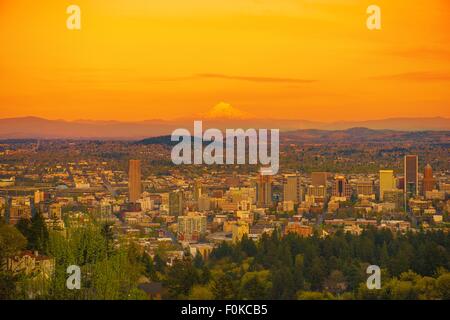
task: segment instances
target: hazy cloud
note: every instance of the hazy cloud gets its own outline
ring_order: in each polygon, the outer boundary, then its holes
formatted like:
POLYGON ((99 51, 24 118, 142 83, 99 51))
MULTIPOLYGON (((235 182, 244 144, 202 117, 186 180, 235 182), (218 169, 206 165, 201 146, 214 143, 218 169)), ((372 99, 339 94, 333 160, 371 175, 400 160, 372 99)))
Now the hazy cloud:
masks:
POLYGON ((416 47, 414 48, 403 49, 391 50, 387 53, 394 55, 402 57, 417 59, 432 59, 445 60, 450 61, 450 50, 442 48, 430 47, 416 47))
POLYGON ((375 80, 395 80, 416 81, 425 81, 423 82, 432 81, 450 81, 450 73, 444 72, 425 71, 423 72, 411 72, 395 74, 370 77, 370 79, 375 80))
POLYGON ((224 79, 231 80, 246 81, 255 82, 288 83, 310 83, 316 81, 316 80, 305 79, 293 78, 271 77, 251 76, 242 76, 230 75, 211 73, 204 73, 202 74, 197 74, 197 76, 203 78, 224 79))

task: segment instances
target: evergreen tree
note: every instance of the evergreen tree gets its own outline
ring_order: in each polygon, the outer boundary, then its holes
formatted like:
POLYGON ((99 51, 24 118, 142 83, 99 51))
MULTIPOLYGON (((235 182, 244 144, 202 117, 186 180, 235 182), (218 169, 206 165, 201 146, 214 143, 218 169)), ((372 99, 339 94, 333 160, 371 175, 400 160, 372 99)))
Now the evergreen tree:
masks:
POLYGON ((215 300, 230 300, 235 298, 236 291, 233 283, 233 279, 230 273, 222 273, 222 274, 217 277, 217 278, 213 280, 212 287, 212 292, 215 300))

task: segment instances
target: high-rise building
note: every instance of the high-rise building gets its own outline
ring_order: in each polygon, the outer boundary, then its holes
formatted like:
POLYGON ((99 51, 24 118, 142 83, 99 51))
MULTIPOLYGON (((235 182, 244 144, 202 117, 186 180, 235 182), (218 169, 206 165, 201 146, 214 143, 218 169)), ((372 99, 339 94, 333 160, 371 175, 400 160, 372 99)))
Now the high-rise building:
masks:
POLYGON ((12 204, 10 208, 9 217, 9 223, 13 225, 16 225, 19 220, 23 219, 30 220, 32 216, 31 208, 29 205, 21 204, 12 204))
POLYGON ((374 198, 373 182, 372 180, 366 179, 361 179, 356 182, 356 193, 357 195, 372 196, 372 194, 374 198))
POLYGON ((418 155, 406 155, 404 158, 404 192, 409 196, 417 196, 419 191, 418 186, 418 155))
POLYGON ((336 176, 333 184, 332 191, 332 195, 336 197, 343 197, 350 198, 352 193, 352 190, 350 185, 347 180, 344 176, 336 176))
POLYGON ((432 168, 430 164, 427 164, 425 167, 424 171, 423 186, 423 190, 422 188, 423 194, 425 196, 427 191, 431 191, 433 190, 435 185, 435 181, 433 177, 433 172, 432 168))
POLYGON ((311 184, 314 186, 319 186, 323 185, 326 189, 328 173, 326 172, 312 172, 311 175, 311 184))
POLYGON ((129 202, 134 203, 141 197, 142 190, 141 175, 141 164, 140 160, 130 160, 129 163, 129 178, 128 176, 129 182, 128 181, 129 187, 129 202))
POLYGON ((272 179, 270 175, 264 175, 260 174, 258 178, 257 187, 257 206, 260 207, 270 207, 272 204, 272 179))
POLYGON ((302 188, 300 176, 296 174, 288 174, 284 176, 283 183, 283 200, 286 201, 291 201, 296 204, 302 201, 303 195, 303 190, 302 188))
POLYGON ((327 194, 327 185, 328 175, 330 175, 326 172, 312 172, 311 175, 311 183, 307 188, 307 195, 317 197, 321 197, 325 198, 327 194))
POLYGON ((169 193, 169 215, 174 216, 178 216, 183 215, 184 211, 183 202, 183 195, 182 191, 178 190, 176 190, 169 193))
POLYGON ((392 170, 380 170, 379 173, 379 199, 382 201, 384 198, 384 192, 390 190, 392 190, 396 188, 395 183, 394 171, 392 170))
POLYGON ((190 212, 185 216, 178 216, 178 233, 177 235, 179 240, 183 240, 187 241, 198 240, 206 233, 207 227, 207 217, 201 213, 195 212, 190 212))
POLYGON ((309 185, 307 188, 307 195, 310 196, 325 198, 326 194, 326 187, 322 185, 318 186, 309 185))

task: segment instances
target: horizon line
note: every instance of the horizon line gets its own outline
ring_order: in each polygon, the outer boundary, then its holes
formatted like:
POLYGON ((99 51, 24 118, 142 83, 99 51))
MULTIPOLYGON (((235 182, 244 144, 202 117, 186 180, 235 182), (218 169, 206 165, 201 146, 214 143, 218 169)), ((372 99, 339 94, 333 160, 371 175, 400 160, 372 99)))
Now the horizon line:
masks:
POLYGON ((287 121, 291 122, 300 121, 313 122, 323 124, 353 123, 360 122, 395 120, 406 120, 429 119, 435 119, 450 120, 450 117, 440 116, 418 116, 416 117, 400 116, 381 118, 376 118, 360 120, 351 120, 339 119, 332 121, 327 121, 313 120, 301 118, 287 119, 289 118, 270 118, 248 117, 243 118, 235 117, 237 118, 227 117, 207 118, 201 119, 201 116, 195 117, 184 117, 168 119, 155 118, 151 119, 135 120, 104 119, 85 119, 81 118, 77 119, 47 118, 42 116, 28 115, 26 116, 18 116, 4 117, 0 118, 0 121, 5 120, 37 119, 39 120, 69 122, 73 123, 88 122, 107 122, 130 123, 140 123, 150 121, 175 122, 180 121, 252 121, 287 121))

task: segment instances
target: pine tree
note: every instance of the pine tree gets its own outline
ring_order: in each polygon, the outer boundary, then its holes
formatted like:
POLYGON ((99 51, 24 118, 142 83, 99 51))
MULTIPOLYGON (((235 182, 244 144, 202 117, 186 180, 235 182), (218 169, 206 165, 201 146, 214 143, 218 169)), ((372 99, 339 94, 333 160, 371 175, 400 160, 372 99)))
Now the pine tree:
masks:
POLYGON ((212 286, 212 290, 214 297, 214 299, 219 300, 229 300, 235 298, 235 290, 232 276, 228 273, 227 273, 219 275, 220 276, 215 279, 214 280, 212 286))

